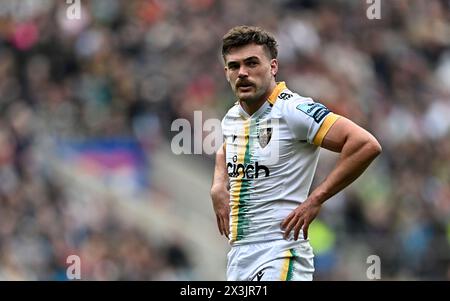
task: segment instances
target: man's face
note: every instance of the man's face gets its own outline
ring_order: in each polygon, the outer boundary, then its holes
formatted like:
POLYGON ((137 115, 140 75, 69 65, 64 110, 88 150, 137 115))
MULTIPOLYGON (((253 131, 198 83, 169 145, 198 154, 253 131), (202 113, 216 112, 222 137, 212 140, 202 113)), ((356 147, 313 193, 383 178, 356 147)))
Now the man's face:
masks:
POLYGON ((278 70, 278 63, 276 59, 270 59, 268 55, 265 51, 263 45, 251 44, 240 47, 232 48, 230 52, 225 56, 225 73, 233 91, 240 100, 250 104, 259 100, 263 97, 267 97, 271 91, 268 91, 272 82, 278 70))

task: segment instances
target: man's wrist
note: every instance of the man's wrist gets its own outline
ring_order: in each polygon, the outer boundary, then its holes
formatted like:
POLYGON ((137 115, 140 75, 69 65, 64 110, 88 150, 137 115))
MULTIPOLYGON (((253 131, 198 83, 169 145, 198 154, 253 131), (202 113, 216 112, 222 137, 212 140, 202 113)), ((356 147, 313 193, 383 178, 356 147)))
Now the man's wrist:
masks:
POLYGON ((317 189, 313 191, 313 192, 308 198, 311 203, 315 205, 321 206, 327 199, 327 197, 325 192, 318 189, 317 189))

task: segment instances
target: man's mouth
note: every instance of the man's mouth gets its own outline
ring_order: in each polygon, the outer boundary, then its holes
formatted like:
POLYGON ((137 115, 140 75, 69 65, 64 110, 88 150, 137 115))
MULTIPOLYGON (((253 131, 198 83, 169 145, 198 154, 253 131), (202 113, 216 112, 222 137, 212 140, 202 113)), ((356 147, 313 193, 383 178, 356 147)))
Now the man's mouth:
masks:
POLYGON ((238 89, 243 90, 248 90, 253 87, 253 84, 249 83, 244 83, 242 84, 238 84, 237 87, 238 89))

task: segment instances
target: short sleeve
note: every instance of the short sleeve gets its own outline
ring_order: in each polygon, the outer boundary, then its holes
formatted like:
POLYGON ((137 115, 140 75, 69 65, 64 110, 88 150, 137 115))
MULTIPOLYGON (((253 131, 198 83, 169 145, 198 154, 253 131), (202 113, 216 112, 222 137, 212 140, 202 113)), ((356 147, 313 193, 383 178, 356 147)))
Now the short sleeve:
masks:
POLYGON ((301 98, 299 99, 295 99, 288 101, 284 107, 283 115, 294 136, 297 140, 304 141, 319 146, 322 144, 323 139, 328 131, 334 123, 340 116, 331 112, 327 107, 320 103, 314 101, 310 98, 301 98))

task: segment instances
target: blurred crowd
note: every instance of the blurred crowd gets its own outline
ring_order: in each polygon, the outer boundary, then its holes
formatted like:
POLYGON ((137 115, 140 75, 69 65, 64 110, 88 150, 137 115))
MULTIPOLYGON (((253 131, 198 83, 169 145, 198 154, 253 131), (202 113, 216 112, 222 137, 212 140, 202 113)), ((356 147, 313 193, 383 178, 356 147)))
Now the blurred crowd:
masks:
MULTIPOLYGON (((50 173, 36 162, 35 146, 40 134, 36 124, 44 119, 47 132, 58 137, 101 137, 134 136, 149 153, 164 139, 171 138, 170 123, 177 118, 192 119, 194 110, 201 110, 204 118, 221 118, 233 102, 233 96, 224 76, 220 53, 221 37, 232 27, 240 24, 259 25, 274 33, 279 43, 280 79, 285 81, 292 90, 326 104, 333 111, 353 120, 373 133, 383 146, 383 153, 370 173, 326 205, 318 223, 325 228, 319 231, 317 254, 318 279, 355 279, 340 263, 342 255, 352 253, 351 240, 382 259, 383 277, 394 279, 450 279, 450 114, 450 2, 445 0, 381 1, 381 19, 367 19, 367 1, 282 0, 256 1, 197 0, 103 0, 81 1, 80 19, 69 19, 66 1, 39 0, 29 1, 0 0, 0 279, 64 279, 67 253, 84 254, 88 279, 149 279, 176 278, 177 272, 167 276, 167 270, 189 270, 189 260, 179 246, 155 247, 144 234, 123 222, 108 206, 93 211, 70 200, 79 196, 72 194, 50 173)), ((318 178, 322 178, 327 170, 320 168, 318 178)))

